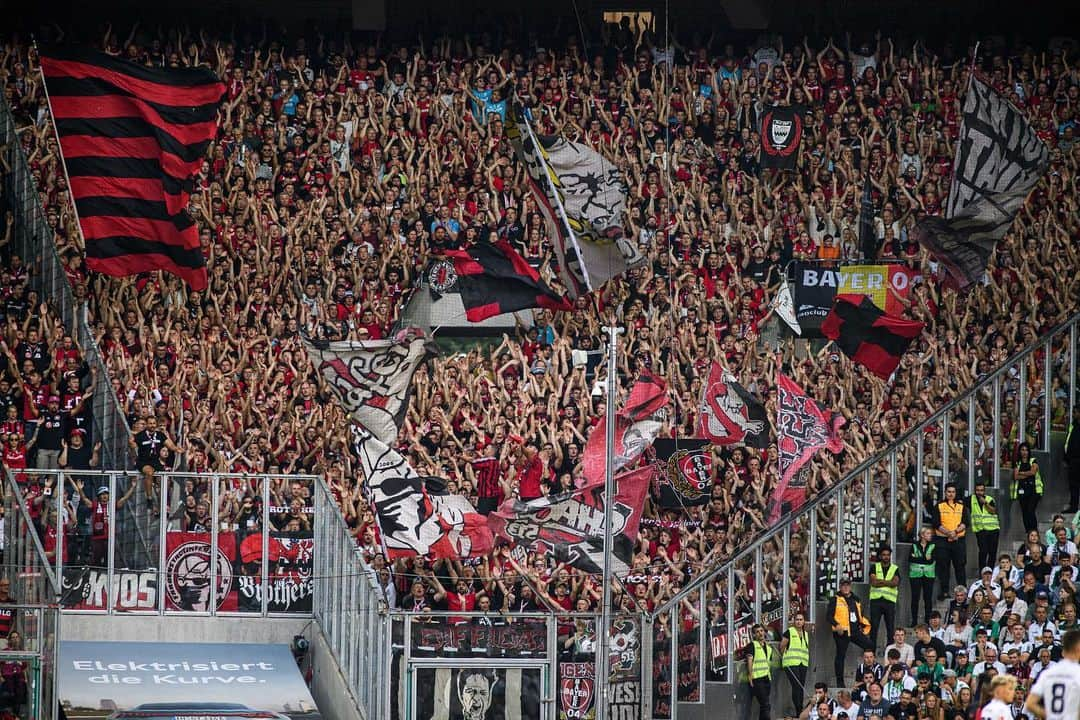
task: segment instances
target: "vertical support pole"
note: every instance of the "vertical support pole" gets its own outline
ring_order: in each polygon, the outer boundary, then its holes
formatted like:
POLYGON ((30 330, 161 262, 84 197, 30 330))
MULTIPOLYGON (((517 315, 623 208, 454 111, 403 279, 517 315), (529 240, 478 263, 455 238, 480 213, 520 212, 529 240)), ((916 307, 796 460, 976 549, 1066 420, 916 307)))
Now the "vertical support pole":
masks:
POLYGON ((863 566, 867 579, 869 575, 870 558, 872 553, 871 546, 873 543, 873 534, 874 526, 871 516, 871 499, 870 486, 873 476, 872 470, 868 468, 863 474, 863 515, 864 519, 863 528, 863 566))
POLYGON ((790 599, 791 594, 790 589, 791 556, 790 551, 791 525, 790 523, 784 527, 782 537, 782 570, 783 574, 781 586, 782 598, 782 610, 783 624, 786 629, 790 621, 791 616, 790 599))
POLYGON ((1074 412, 1076 397, 1076 371, 1077 323, 1073 322, 1069 328, 1069 340, 1068 357, 1069 367, 1068 390, 1068 400, 1069 422, 1071 422, 1074 412))
MULTIPOLYGON (((727 621, 727 678, 729 683, 734 684, 736 680, 735 674, 734 619, 736 609, 734 599, 735 595, 734 574, 734 564, 729 562, 727 573, 727 603, 725 612, 727 621)), ((651 676, 651 672, 645 672, 645 676, 651 676)))
POLYGON ((999 488, 1001 452, 1001 384, 1000 375, 993 380, 993 403, 992 412, 993 434, 993 450, 992 463, 993 475, 991 479, 992 487, 999 488))
POLYGON ((1017 443, 1026 442, 1027 432, 1027 402, 1028 392, 1027 373, 1028 362, 1026 358, 1020 361, 1019 366, 1018 420, 1019 426, 1017 432, 1017 443))
POLYGON ((816 621, 816 606, 818 598, 818 570, 819 564, 816 560, 818 556, 817 549, 817 508, 813 508, 808 512, 809 530, 808 548, 809 560, 808 564, 809 574, 809 614, 808 621, 812 623, 816 621))
POLYGON ((838 488, 836 494, 836 502, 835 511, 836 515, 835 524, 836 531, 835 538, 836 568, 830 589, 831 593, 839 593, 839 581, 845 573, 845 547, 844 516, 844 503, 845 488, 838 488))
MULTIPOLYGON (((889 523, 889 542, 891 547, 896 547, 897 541, 897 509, 898 505, 897 488, 897 477, 896 452, 895 450, 889 454, 889 482, 890 488, 889 523)), ((811 565, 813 565, 812 559, 815 557, 811 553, 811 565)))
POLYGON ((916 451, 916 495, 914 511, 916 520, 915 533, 917 537, 922 528, 924 496, 924 486, 925 478, 923 466, 924 456, 924 434, 920 431, 917 436, 916 451))
POLYGON ((117 518, 116 497, 117 485, 115 473, 109 473, 108 480, 109 495, 108 506, 109 529, 107 541, 107 568, 108 588, 106 593, 108 604, 108 614, 114 614, 116 601, 115 593, 117 587, 114 581, 115 557, 117 518))
POLYGON ((617 399, 617 364, 618 336, 622 330, 614 326, 608 326, 608 340, 606 392, 607 400, 605 429, 607 452, 605 467, 604 545, 602 591, 602 603, 600 625, 597 630, 598 646, 598 659, 596 676, 602 690, 597 707, 596 720, 606 720, 610 701, 610 638, 612 581, 611 564, 613 547, 612 528, 615 491, 614 475, 615 419, 615 407, 617 399))
POLYGON ((157 586, 159 590, 157 594, 157 609, 159 614, 165 614, 165 599, 166 593, 162 591, 166 586, 165 564, 166 564, 167 549, 169 506, 169 495, 173 488, 172 483, 163 482, 159 498, 158 548, 157 581, 157 586))
POLYGON ((1053 359, 1054 337, 1046 342, 1044 350, 1043 379, 1043 400, 1042 445, 1045 452, 1051 453, 1051 431, 1053 398, 1053 359))
POLYGON ((753 609, 755 618, 760 619, 761 615, 762 594, 765 586, 763 567, 763 555, 762 546, 760 543, 756 548, 754 554, 754 586, 753 609))
POLYGON ((966 442, 967 472, 967 492, 970 494, 973 490, 973 485, 975 477, 975 444, 974 440, 977 429, 976 404, 976 392, 972 392, 968 399, 968 434, 966 442))
POLYGON ((951 423, 952 409, 945 411, 942 416, 941 425, 942 457, 941 465, 943 481, 949 483, 950 473, 950 461, 951 423))
MULTIPOLYGON (((262 527, 261 532, 262 554, 260 571, 261 593, 261 617, 267 617, 268 611, 269 598, 271 591, 268 574, 269 562, 269 536, 270 520, 269 516, 270 496, 269 490, 270 480, 267 476, 262 476, 261 481, 260 494, 262 498, 262 507, 263 515, 261 523, 262 527)), ((361 578, 358 582, 364 582, 365 578, 361 578)), ((313 551, 318 552, 317 546, 313 551)))
POLYGON ((219 536, 220 477, 214 474, 211 478, 212 485, 211 490, 212 518, 210 554, 209 562, 210 568, 210 587, 208 612, 212 615, 217 615, 218 599, 218 589, 217 585, 218 569, 217 565, 219 536))

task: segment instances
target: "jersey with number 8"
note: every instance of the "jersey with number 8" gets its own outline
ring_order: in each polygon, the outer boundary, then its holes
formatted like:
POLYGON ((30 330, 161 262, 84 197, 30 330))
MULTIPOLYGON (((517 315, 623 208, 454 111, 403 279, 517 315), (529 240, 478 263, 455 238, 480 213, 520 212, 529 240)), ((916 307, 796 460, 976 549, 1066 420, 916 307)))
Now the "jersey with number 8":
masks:
POLYGON ((1080 664, 1074 661, 1064 660, 1052 665, 1041 673, 1032 688, 1032 692, 1040 697, 1048 720, 1075 720, 1080 717, 1080 664))

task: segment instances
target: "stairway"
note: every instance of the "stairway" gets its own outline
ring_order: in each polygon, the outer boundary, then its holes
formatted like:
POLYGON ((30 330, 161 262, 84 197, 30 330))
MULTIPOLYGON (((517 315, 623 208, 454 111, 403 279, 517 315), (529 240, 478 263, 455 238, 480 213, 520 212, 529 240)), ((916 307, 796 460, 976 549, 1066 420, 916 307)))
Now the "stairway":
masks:
MULTIPOLYGON (((736 684, 705 683, 704 704, 678 703, 677 720, 738 720, 757 717, 757 705, 752 705, 748 687, 745 682, 736 684)), ((1039 507, 1040 530, 1044 531, 1050 526, 1053 515, 1066 507, 1068 500, 1067 478, 1062 469, 1063 448, 1065 436, 1064 432, 1052 432, 1050 453, 1035 452, 1045 483, 1045 493, 1039 507)), ((834 682, 833 663, 834 645, 826 616, 827 603, 819 602, 815 609, 818 623, 811 635, 811 665, 806 684, 809 696, 815 682, 834 682)), ((999 553, 1014 553, 1025 539, 1019 509, 1007 496, 1012 469, 1002 468, 998 487, 987 491, 995 497, 1001 522, 999 553)), ((786 678, 778 671, 773 678, 772 704, 774 718, 790 717, 790 694, 786 678)), ((910 618, 910 590, 905 582, 901 582, 896 622, 908 629, 908 642, 913 643, 914 632, 905 624, 910 618)), ((976 545, 972 537, 968 543, 967 584, 977 579, 980 568, 976 566, 976 545)), ((898 543, 893 552, 894 560, 901 568, 901 576, 906 578, 910 543, 898 543)), ((854 647, 847 652, 847 681, 859 659, 859 649, 854 647)), ((855 584, 853 592, 866 602, 869 588, 867 584, 855 584)), ((944 615, 948 605, 947 601, 935 601, 935 608, 944 615)), ((879 630, 878 643, 884 642, 885 630, 879 630)), ((883 643, 878 652, 879 661, 883 660, 883 643)), ((830 688, 833 697, 839 688, 830 688)))

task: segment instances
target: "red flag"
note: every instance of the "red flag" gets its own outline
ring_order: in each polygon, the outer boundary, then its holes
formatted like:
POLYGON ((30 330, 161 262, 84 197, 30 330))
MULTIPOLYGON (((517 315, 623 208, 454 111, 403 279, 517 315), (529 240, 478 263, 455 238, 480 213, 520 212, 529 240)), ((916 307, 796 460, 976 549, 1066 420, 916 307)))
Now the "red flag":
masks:
POLYGON ((902 356, 911 344, 922 333, 925 323, 907 320, 888 315, 874 304, 867 295, 837 295, 829 314, 821 325, 821 333, 831 340, 851 359, 886 381, 896 369, 902 356))
MULTIPOLYGON (((635 461, 656 437, 665 418, 663 411, 668 402, 666 382, 649 374, 642 374, 632 389, 626 405, 617 412, 616 417, 614 458, 615 472, 635 461)), ((588 482, 602 482, 605 476, 606 458, 606 420, 602 419, 592 431, 584 451, 584 476, 588 482)))
POLYGON ((198 170, 217 131, 218 108, 226 89, 212 71, 202 68, 179 69, 149 68, 98 52, 71 48, 61 48, 40 59, 58 137, 84 239, 87 267, 116 277, 163 269, 183 279, 196 291, 207 288, 207 270, 195 221, 186 213, 192 178, 198 170))
POLYGON ((780 372, 777 383, 779 395, 778 408, 777 440, 781 478, 778 486, 774 491, 770 504, 769 522, 775 522, 780 518, 784 505, 789 505, 788 511, 797 510, 805 499, 805 493, 788 492, 789 485, 796 474, 815 453, 824 448, 836 454, 843 449, 843 440, 838 431, 847 422, 843 416, 824 410, 793 381, 780 372))
POLYGON ((768 446, 768 425, 764 407, 726 373, 719 363, 713 362, 706 384, 702 388, 699 425, 700 434, 715 444, 724 445, 744 443, 760 448, 768 446))

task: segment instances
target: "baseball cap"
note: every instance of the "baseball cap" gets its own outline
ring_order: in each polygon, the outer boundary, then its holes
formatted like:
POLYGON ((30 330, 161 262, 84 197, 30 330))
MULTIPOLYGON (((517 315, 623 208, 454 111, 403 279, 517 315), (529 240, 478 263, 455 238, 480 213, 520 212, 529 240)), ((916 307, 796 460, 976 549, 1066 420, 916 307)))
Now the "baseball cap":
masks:
POLYGON ((981 571, 982 574, 988 573, 992 573, 994 571, 988 566, 984 566, 981 571))
POLYGON ((106 486, 102 486, 98 488, 97 493, 98 496, 109 492, 109 488, 106 486))
POLYGON ((56 395, 52 395, 48 397, 48 402, 52 403, 53 402, 57 402, 57 404, 60 400, 59 396, 56 395))
POLYGON ((1039 591, 1036 595, 1036 599, 1049 599, 1049 594, 1045 591, 1039 591))

